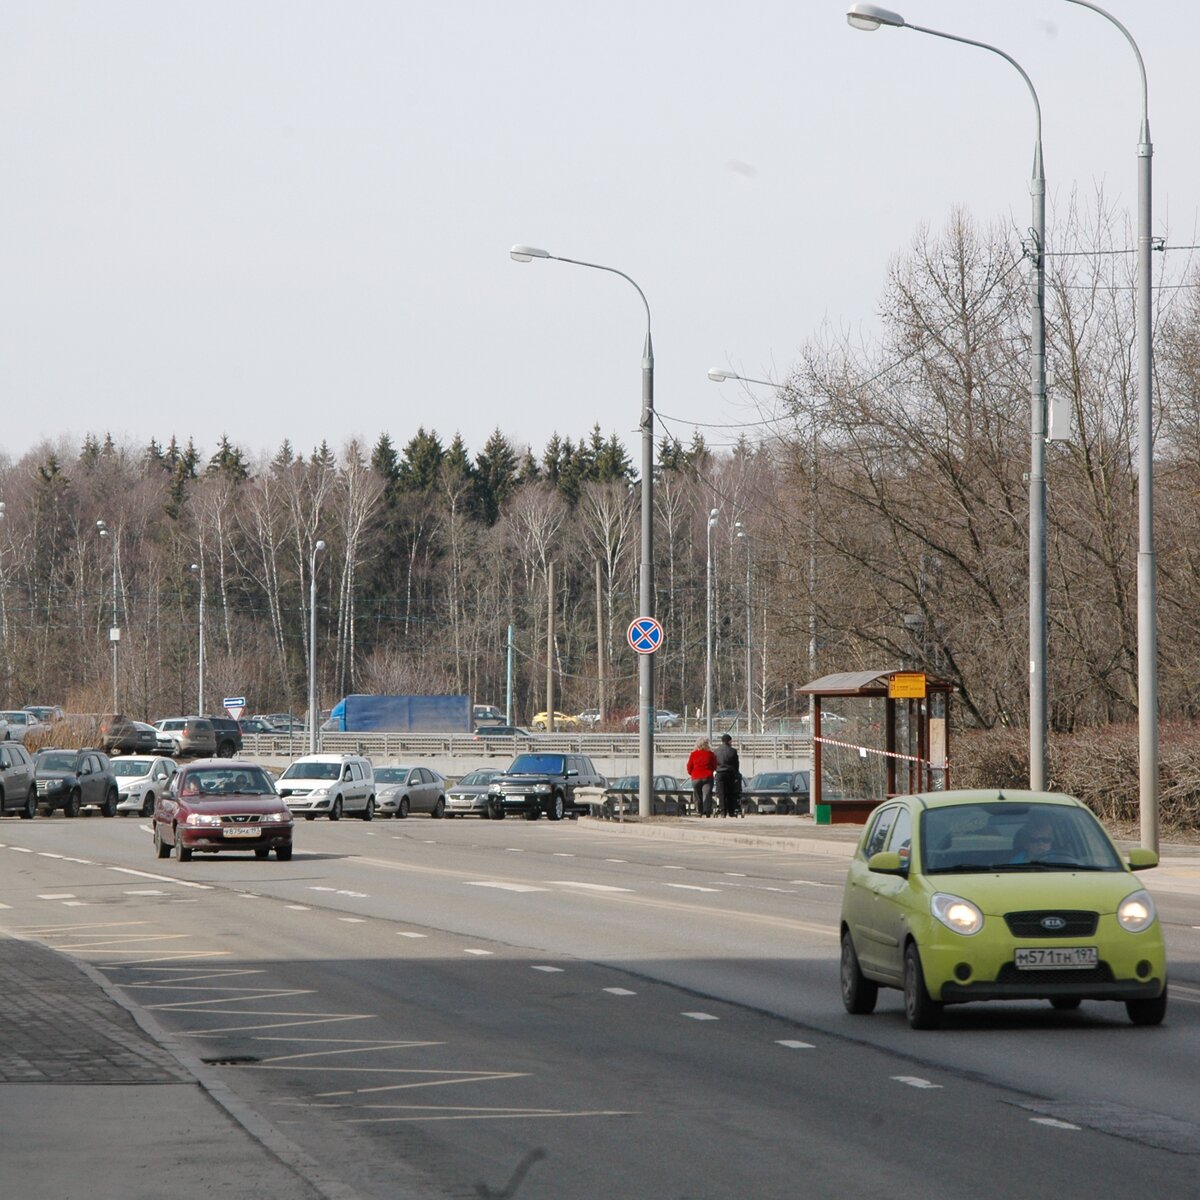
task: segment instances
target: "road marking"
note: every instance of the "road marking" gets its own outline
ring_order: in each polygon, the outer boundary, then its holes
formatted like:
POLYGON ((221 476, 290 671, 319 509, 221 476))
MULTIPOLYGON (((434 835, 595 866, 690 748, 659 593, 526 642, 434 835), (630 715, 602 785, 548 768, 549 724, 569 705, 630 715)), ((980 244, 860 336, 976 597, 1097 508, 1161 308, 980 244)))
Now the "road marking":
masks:
POLYGON ((892 1076, 893 1080, 918 1089, 940 1089, 943 1085, 936 1084, 919 1077, 903 1076, 892 1076))
POLYGON ((495 952, 489 950, 476 948, 466 948, 463 953, 480 956, 486 956, 491 955, 495 952))
POLYGON ((636 995, 637 993, 628 989, 616 987, 610 987, 602 989, 607 993, 618 996, 629 996, 636 995))
POLYGON ((563 886, 608 893, 629 893, 634 889, 577 881, 547 881, 555 886, 563 886))
POLYGON ((609 858, 604 860, 609 863, 622 864, 626 864, 628 860, 619 859, 613 858, 609 858))
POLYGON ((60 859, 64 856, 56 853, 42 851, 37 853, 40 856, 55 859, 60 859))
POLYGON ((159 896, 167 894, 159 889, 126 889, 123 894, 134 896, 159 896))
POLYGON ((260 899, 261 895, 250 893, 235 893, 240 898, 254 900, 260 899))
POLYGON ((35 852, 30 849, 23 847, 8 847, 17 852, 31 854, 35 852))
POLYGON ((424 933, 407 931, 398 931, 396 935, 409 938, 426 938, 430 935, 424 933))
POLYGON ((298 911, 311 911, 309 906, 294 904, 286 905, 287 909, 298 911))
POLYGON ((570 852, 554 852, 553 856, 558 857, 575 857, 576 855, 570 852))
POLYGON ((668 883, 663 886, 677 889, 688 890, 711 893, 719 892, 720 889, 705 886, 668 883))
POLYGON ((363 1118, 347 1118, 345 1124, 404 1123, 414 1122, 513 1119, 528 1120, 532 1118, 562 1118, 634 1116, 635 1112, 624 1110, 591 1110, 569 1111, 538 1109, 452 1109, 443 1107, 378 1105, 361 1107, 368 1108, 373 1107, 389 1109, 401 1108, 416 1115, 363 1118))
POLYGON ((788 883, 803 885, 820 888, 835 888, 843 885, 801 879, 789 880, 788 883))
POLYGON ((38 894, 37 898, 44 900, 59 900, 74 899, 76 894, 70 893, 48 893, 44 894, 38 894))
POLYGON ((477 886, 517 892, 541 892, 549 889, 532 885, 499 881, 465 881, 468 886, 477 886))
POLYGON ((365 923, 365 919, 353 917, 340 917, 339 920, 346 923, 365 923))
POLYGON ((660 868, 666 870, 684 870, 689 868, 682 865, 666 864, 660 864, 660 868))
POLYGON ((533 965, 531 969, 547 973, 562 973, 564 969, 556 966, 548 965, 533 965))
POLYGON ((0 909, 11 909, 11 905, 0 903, 0 909))
MULTIPOLYGON (((195 882, 129 868, 110 866, 109 870, 155 881, 175 884, 182 887, 204 890, 212 890, 211 886, 195 882)), ((72 861, 88 864, 88 860, 79 860, 73 859, 72 861)))
POLYGON ((723 873, 727 876, 743 878, 747 877, 746 873, 734 872, 727 871, 723 873))
POLYGON ((87 906, 91 902, 87 902, 78 900, 65 900, 63 903, 65 907, 87 906))
POLYGON ((1030 1122, 1053 1128, 1074 1131, 1081 1131, 1081 1126, 1052 1118, 1031 1118, 1030 1122))
POLYGON ((525 851, 521 848, 516 848, 510 847, 505 849, 507 852, 518 853, 522 853, 525 851))
POLYGON ((787 1048, 796 1049, 810 1049, 815 1048, 813 1044, 795 1040, 777 1040, 777 1044, 787 1048))
POLYGON ((696 1020, 701 1021, 720 1020, 714 1015, 702 1012, 685 1012, 680 1015, 696 1020))

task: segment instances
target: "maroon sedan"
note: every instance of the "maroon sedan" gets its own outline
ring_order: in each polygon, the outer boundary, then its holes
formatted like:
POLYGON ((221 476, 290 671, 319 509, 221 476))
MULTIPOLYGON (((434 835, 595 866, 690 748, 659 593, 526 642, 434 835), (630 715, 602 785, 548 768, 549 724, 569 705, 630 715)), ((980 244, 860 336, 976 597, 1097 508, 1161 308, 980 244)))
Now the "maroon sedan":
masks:
POLYGON ((189 861, 195 852, 253 851, 256 857, 265 859, 273 848, 280 862, 292 858, 294 824, 290 811, 278 795, 271 775, 259 766, 222 760, 201 760, 180 768, 166 792, 157 799, 153 821, 153 840, 157 856, 164 859, 172 854, 179 861, 189 861))

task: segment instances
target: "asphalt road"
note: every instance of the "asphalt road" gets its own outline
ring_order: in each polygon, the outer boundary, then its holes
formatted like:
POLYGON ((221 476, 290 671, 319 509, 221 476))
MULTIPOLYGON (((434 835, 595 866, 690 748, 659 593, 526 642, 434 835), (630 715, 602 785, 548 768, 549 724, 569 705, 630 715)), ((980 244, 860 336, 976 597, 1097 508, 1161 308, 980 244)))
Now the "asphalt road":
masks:
POLYGON ((190 1045, 246 1103, 360 1197, 889 1197, 1078 1197, 1153 1189, 1169 1196, 1192 1194, 1200 1147, 1197 1028, 1200 1023, 1200 898, 1187 892, 1158 893, 1171 953, 1172 1006, 1163 1028, 1134 1029, 1119 1005, 1091 1004, 1064 1014, 1039 1003, 950 1008, 942 1031, 914 1034, 903 1021, 899 993, 883 993, 874 1017, 848 1017, 838 999, 836 922, 845 862, 785 849, 641 840, 601 824, 407 820, 302 824, 291 863, 230 857, 179 864, 154 859, 146 821, 54 818, 0 823, 0 925, 85 958, 190 1045))

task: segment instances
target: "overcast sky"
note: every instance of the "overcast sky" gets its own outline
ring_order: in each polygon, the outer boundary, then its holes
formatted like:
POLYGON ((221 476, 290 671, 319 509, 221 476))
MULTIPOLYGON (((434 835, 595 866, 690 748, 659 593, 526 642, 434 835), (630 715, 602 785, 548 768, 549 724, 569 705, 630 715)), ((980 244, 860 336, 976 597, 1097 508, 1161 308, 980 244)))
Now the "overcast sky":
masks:
MULTIPOLYGON (((838 0, 614 0, 589 6, 553 0, 11 0, 0 8, 0 444, 14 458, 44 439, 107 432, 133 443, 191 437, 208 454, 223 431, 252 454, 273 452, 286 435, 299 450, 387 433, 400 446, 423 424, 478 451, 493 427, 540 450, 553 431, 577 438, 597 422, 636 452, 645 310, 621 278, 555 262, 512 263, 508 247, 521 242, 622 270, 638 282, 651 304, 660 428, 688 439, 694 423, 729 424, 755 416, 743 389, 706 380, 709 366, 782 379, 824 323, 869 339, 888 266, 923 222, 939 229, 958 205, 983 222, 1028 226, 1034 109, 1020 76, 997 56, 907 30, 851 31, 838 0)), ((1025 67, 1040 93, 1050 213, 1098 187, 1133 214, 1140 93, 1134 56, 1115 26, 1066 0, 904 0, 907 20, 998 45, 1025 67)), ((1107 0, 1140 44, 1148 74, 1155 180, 1154 230, 1174 245, 1200 242, 1199 4, 1192 0, 1107 0)), ((734 431, 707 429, 718 444, 734 431)))

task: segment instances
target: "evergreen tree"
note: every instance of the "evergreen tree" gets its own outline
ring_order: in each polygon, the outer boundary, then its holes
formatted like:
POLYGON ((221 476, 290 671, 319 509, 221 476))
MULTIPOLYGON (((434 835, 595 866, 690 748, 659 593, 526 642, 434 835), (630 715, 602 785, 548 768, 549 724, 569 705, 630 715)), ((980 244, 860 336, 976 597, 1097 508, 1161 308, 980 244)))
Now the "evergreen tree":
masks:
POLYGON ((610 482, 614 481, 627 482, 634 478, 635 471, 624 446, 614 432, 596 453, 593 468, 593 478, 598 482, 610 482))
POLYGON ((101 447, 97 437, 89 432, 86 436, 79 455, 79 465, 87 472, 93 471, 98 464, 101 453, 101 447))
POLYGON ((324 438, 319 447, 315 448, 310 460, 312 465, 327 470, 335 470, 337 465, 336 457, 324 438))
MULTIPOLYGON (((495 524, 505 502, 515 489, 519 478, 519 465, 516 453, 498 426, 490 436, 483 449, 476 458, 475 469, 477 483, 478 509, 481 517, 490 525, 495 524)), ((527 458, 532 464, 532 456, 527 454, 527 458)))
POLYGON ((429 494, 436 484, 438 469, 444 456, 444 450, 435 431, 427 432, 422 426, 404 449, 400 467, 399 483, 402 490, 429 494))
POLYGON ((274 474, 278 475, 288 470, 297 460, 290 440, 285 437, 271 463, 271 468, 274 474))
POLYGON ((207 475, 223 475, 238 483, 249 478, 249 470, 241 450, 230 443, 227 434, 222 434, 217 450, 210 459, 206 471, 207 475))

